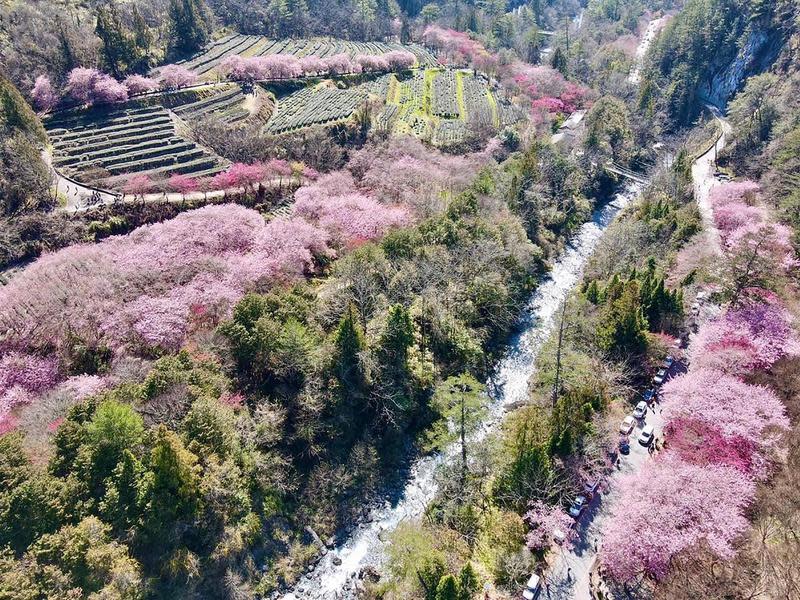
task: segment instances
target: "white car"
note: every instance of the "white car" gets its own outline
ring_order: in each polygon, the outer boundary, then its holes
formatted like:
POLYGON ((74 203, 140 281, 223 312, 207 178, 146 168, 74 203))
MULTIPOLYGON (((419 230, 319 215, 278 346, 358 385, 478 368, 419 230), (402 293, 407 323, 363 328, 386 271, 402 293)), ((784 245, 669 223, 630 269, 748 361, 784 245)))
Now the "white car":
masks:
POLYGON ((638 438, 639 444, 646 447, 650 445, 653 441, 654 435, 654 429, 652 425, 646 425, 642 430, 638 438))
POLYGON ((625 418, 620 426, 620 434, 628 435, 632 432, 636 425, 636 421, 634 417, 629 415, 625 417, 625 418))
POLYGON ((524 600, 534 600, 539 597, 541 590, 541 583, 540 578, 537 574, 532 574, 528 581, 526 585, 526 589, 523 591, 522 596, 524 600))
POLYGON ((640 401, 636 406, 632 414, 635 419, 639 420, 644 418, 647 412, 648 406, 645 401, 640 401))

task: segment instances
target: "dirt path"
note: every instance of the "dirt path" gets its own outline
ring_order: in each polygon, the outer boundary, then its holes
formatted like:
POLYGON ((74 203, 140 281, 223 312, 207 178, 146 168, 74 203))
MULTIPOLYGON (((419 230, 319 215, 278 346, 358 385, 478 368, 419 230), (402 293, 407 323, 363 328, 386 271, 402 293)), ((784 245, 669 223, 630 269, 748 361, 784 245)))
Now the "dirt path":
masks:
POLYGON ((708 105, 708 107, 721 127, 722 132, 716 143, 704 154, 698 158, 692 166, 692 176, 695 198, 702 217, 704 231, 712 248, 716 254, 721 253, 721 244, 719 231, 714 223, 712 209, 710 202, 710 193, 713 188, 721 183, 715 176, 717 155, 726 145, 732 129, 729 123, 721 114, 720 110, 716 107, 708 105))

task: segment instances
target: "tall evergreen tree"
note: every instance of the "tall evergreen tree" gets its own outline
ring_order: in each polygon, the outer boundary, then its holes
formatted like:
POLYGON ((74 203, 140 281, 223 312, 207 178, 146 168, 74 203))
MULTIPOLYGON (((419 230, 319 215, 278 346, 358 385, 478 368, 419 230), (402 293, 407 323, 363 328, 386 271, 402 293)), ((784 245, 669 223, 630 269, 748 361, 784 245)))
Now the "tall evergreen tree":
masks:
POLYGON ((96 33, 103 43, 103 57, 105 65, 108 71, 118 78, 126 74, 130 66, 136 61, 137 55, 136 47, 133 39, 125 29, 121 21, 115 4, 111 3, 98 7, 97 12, 96 33))
POLYGON ((203 0, 171 0, 169 11, 169 43, 171 51, 178 54, 189 54, 200 50, 209 40, 210 29, 207 16, 208 12, 203 0))

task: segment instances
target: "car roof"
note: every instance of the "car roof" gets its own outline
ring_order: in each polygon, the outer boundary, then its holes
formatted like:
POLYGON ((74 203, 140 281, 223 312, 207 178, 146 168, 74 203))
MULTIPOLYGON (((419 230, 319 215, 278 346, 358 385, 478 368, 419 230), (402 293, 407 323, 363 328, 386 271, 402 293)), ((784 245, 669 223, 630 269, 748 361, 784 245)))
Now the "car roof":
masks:
POLYGON ((630 422, 634 421, 634 417, 631 415, 629 415, 625 417, 624 422, 630 422))
POLYGON ((535 589, 539 584, 540 579, 538 575, 534 574, 532 574, 529 579, 527 583, 527 587, 533 589, 535 589))
POLYGON ((637 408, 643 408, 647 406, 647 405, 645 401, 641 401, 637 404, 637 408))
POLYGON ((645 425, 642 430, 642 433, 652 433, 654 429, 653 425, 645 425))

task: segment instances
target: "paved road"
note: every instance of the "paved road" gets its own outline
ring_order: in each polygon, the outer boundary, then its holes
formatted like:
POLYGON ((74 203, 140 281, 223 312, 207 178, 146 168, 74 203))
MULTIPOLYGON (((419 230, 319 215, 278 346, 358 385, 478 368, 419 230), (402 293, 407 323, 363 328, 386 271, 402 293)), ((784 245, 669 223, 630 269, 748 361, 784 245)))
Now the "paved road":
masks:
MULTIPOLYGON (((590 575, 595 567, 598 552, 601 548, 602 540, 601 531, 610 509, 619 497, 619 479, 624 475, 639 471, 646 462, 652 459, 645 447, 640 445, 636 440, 644 424, 654 425, 655 435, 659 440, 663 440, 663 422, 658 404, 654 404, 652 409, 648 410, 645 420, 639 423, 631 435, 631 452, 626 456, 620 454, 620 469, 613 472, 604 485, 604 493, 598 494, 583 515, 579 523, 579 539, 571 550, 566 551, 560 547, 552 554, 551 567, 547 576, 547 582, 550 586, 549 597, 546 588, 539 598, 558 600, 591 600, 590 585, 590 575)), ((686 369, 682 366, 676 364, 671 371, 671 377, 686 369)))
POLYGON ((710 202, 710 191, 721 182, 714 175, 716 171, 716 161, 718 153, 726 146, 728 138, 732 132, 732 128, 716 106, 707 105, 721 127, 722 132, 715 145, 710 148, 707 152, 696 160, 692 167, 692 176, 694 188, 695 199, 701 214, 704 230, 712 247, 717 254, 721 253, 720 234, 714 223, 712 209, 710 202))

